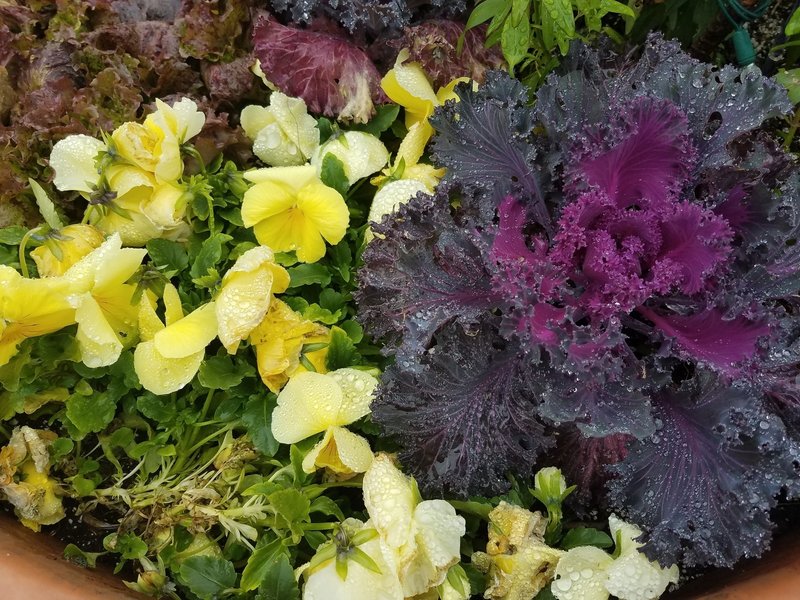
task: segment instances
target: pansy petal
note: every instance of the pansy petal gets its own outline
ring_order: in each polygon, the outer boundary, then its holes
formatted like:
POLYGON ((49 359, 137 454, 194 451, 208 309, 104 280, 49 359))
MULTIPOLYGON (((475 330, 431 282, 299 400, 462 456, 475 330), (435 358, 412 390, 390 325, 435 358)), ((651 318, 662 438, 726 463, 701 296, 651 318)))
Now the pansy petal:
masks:
POLYGON ((337 415, 343 400, 341 389, 335 380, 320 373, 302 372, 292 377, 277 397, 277 406, 272 415, 272 434, 278 442, 286 444, 295 443, 326 430, 331 426, 339 425, 337 415))
POLYGON ((303 226, 301 231, 300 240, 301 240, 296 249, 296 254, 299 261, 307 263, 313 263, 321 259, 326 254, 326 247, 322 236, 314 224, 307 220, 302 221, 303 226))
POLYGON ((255 184, 266 182, 284 185, 295 191, 300 189, 318 177, 315 168, 310 165, 302 165, 299 166, 272 167, 252 170, 244 172, 243 177, 247 180, 255 184))
POLYGON ((178 139, 181 143, 185 142, 200 133, 205 123, 205 114, 199 111, 196 103, 192 100, 188 98, 182 98, 181 100, 173 104, 171 108, 175 116, 177 123, 176 132, 178 139))
POLYGON ((241 208, 242 220, 246 227, 251 227, 268 218, 282 213, 288 210, 294 205, 296 200, 291 188, 279 182, 265 181, 256 184, 245 192, 241 208))
POLYGON ((118 359, 122 350, 123 346, 114 330, 109 324, 100 306, 89 293, 84 293, 80 299, 75 314, 75 319, 78 325, 76 336, 80 349, 83 363, 90 368, 98 368, 114 364, 118 359))
POLYGON ((396 211, 398 207, 415 197, 420 192, 430 194, 430 190, 422 183, 416 180, 410 179, 399 179, 401 180, 392 181, 384 185, 375 195, 372 202, 368 218, 369 222, 379 223, 383 217, 396 211))
POLYGON ((406 168, 417 164, 422 156, 427 144, 434 132, 433 127, 425 120, 412 125, 403 139, 398 149, 394 163, 398 167, 401 160, 402 160, 406 168))
POLYGON ((106 145, 101 141, 87 135, 80 134, 69 136, 57 142, 53 147, 50 157, 50 165, 55 172, 53 183, 60 191, 77 191, 87 193, 92 192, 99 182, 100 176, 95 165, 95 158, 102 151, 106 149, 106 145))
POLYGON ((255 105, 249 105, 242 110, 240 116, 240 123, 246 134, 251 140, 255 139, 259 132, 267 126, 274 122, 275 118, 267 108, 255 105))
POLYGON ((401 548, 412 539, 413 529, 414 509, 418 500, 411 479, 403 474, 394 464, 391 458, 386 453, 380 453, 375 456, 371 465, 364 475, 363 484, 363 496, 365 506, 375 527, 388 546, 394 550, 401 548))
POLYGON ((259 243, 268 246, 272 249, 279 252, 289 251, 295 249, 296 243, 300 238, 301 227, 303 223, 302 215, 298 211, 290 210, 267 218, 256 224, 254 228, 254 234, 259 243))
POLYGON ((157 350, 161 355, 167 358, 183 358, 194 354, 203 352, 206 346, 217 336, 218 328, 214 301, 200 307, 181 319, 169 325, 164 329, 155 334, 153 340, 157 350))
POLYGON ((320 468, 326 468, 339 475, 349 475, 365 472, 370 466, 373 456, 369 444, 366 439, 342 427, 329 427, 321 441, 305 456, 302 464, 303 470, 307 473, 311 473, 320 468))
POLYGON ((394 66, 381 81, 381 86, 388 97, 393 101, 406 109, 406 123, 407 127, 420 120, 427 118, 433 111, 433 107, 438 105, 438 99, 427 77, 421 67, 416 63, 403 64, 410 54, 405 50, 399 53, 394 66))
POLYGON ((606 588, 607 576, 607 570, 614 562, 611 556, 599 548, 588 546, 581 546, 568 551, 559 561, 555 571, 555 578, 551 586, 551 591, 558 600, 608 600, 609 594, 606 588), (571 575, 578 575, 577 580, 571 575))
POLYGON ((163 301, 165 308, 165 323, 168 326, 178 321, 184 317, 184 314, 180 297, 176 288, 173 284, 169 283, 164 286, 163 301))
POLYGON ((156 313, 154 304, 147 294, 144 293, 138 307, 138 326, 140 338, 146 341, 152 340, 156 333, 162 330, 165 326, 158 317, 156 313))
POLYGON ((608 579, 606 583, 607 591, 621 600, 654 600, 660 597, 670 583, 677 583, 679 575, 678 567, 674 565, 668 569, 661 568, 658 563, 649 561, 646 556, 635 551, 619 556, 608 569, 608 579))
POLYGON ((347 425, 369 414, 374 392, 378 382, 376 378, 366 372, 350 368, 342 368, 327 374, 338 383, 342 390, 343 400, 337 418, 338 425, 347 425))
POLYGON ((311 163, 320 172, 325 157, 330 153, 341 161, 350 185, 352 185, 357 181, 378 171, 387 164, 389 157, 388 151, 383 143, 375 136, 361 131, 347 131, 342 136, 328 141, 316 150, 311 159, 311 163))
MULTIPOLYGON (((417 539, 428 559, 437 570, 441 570, 443 574, 454 564, 458 562, 460 555, 460 539, 465 533, 465 519, 457 514, 452 505, 443 500, 425 500, 415 507, 414 518, 417 525, 417 539)), ((437 581, 434 585, 438 585, 442 581, 437 581)))
POLYGON ((139 343, 134 352, 134 368, 140 382, 143 387, 154 394, 161 395, 172 393, 182 388, 192 380, 197 372, 204 357, 204 350, 181 358, 169 359, 160 354, 156 348, 154 340, 139 343))
POLYGON ((349 211, 343 197, 335 190, 317 180, 309 184, 299 191, 297 197, 297 204, 305 219, 313 224, 319 233, 331 244, 336 244, 343 238, 349 223, 349 211))

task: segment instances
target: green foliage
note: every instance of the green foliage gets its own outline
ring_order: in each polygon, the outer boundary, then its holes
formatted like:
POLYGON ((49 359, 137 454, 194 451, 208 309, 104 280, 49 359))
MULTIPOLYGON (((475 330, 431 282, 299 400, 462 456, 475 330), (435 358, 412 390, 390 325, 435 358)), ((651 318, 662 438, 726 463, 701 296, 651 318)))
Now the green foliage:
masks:
POLYGON ((203 599, 210 599, 216 597, 226 590, 234 586, 237 578, 234 565, 229 561, 221 558, 209 556, 194 556, 185 560, 180 567, 180 573, 181 577, 192 593, 203 599))

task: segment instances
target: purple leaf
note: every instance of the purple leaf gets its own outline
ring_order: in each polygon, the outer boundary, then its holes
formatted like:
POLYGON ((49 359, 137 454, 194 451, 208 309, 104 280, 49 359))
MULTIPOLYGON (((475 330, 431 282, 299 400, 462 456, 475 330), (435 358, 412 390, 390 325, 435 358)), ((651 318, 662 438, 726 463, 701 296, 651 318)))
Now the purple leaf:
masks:
POLYGON ((268 16, 259 18, 255 26, 253 35, 254 51, 267 78, 287 95, 302 98, 312 112, 319 113, 346 121, 366 123, 374 112, 374 104, 387 101, 380 87, 380 75, 369 57, 360 49, 344 38, 326 33, 295 29, 281 25, 274 19, 268 16))
POLYGON ((478 234, 454 221, 446 197, 420 195, 394 213, 385 217, 381 224, 372 226, 377 236, 367 246, 363 255, 364 265, 359 274, 359 289, 356 294, 360 320, 372 336, 385 339, 387 351, 396 348, 398 360, 410 367, 410 361, 425 350, 434 333, 447 322, 455 320, 463 324, 474 324, 479 316, 497 305, 498 296, 490 286, 490 277, 484 265, 484 255, 488 251, 478 234))
POLYGON ((639 307, 638 312, 654 323, 667 339, 672 339, 681 351, 699 362, 704 363, 727 375, 733 376, 738 373, 738 364, 755 357, 758 339, 770 332, 767 324, 748 321, 742 317, 726 321, 719 309, 707 308, 693 315, 661 314, 650 308, 639 307))
POLYGON ((507 471, 525 475, 532 474, 535 458, 553 442, 544 433, 544 426, 535 418, 536 410, 535 385, 531 378, 534 373, 512 346, 508 347, 487 325, 469 334, 458 325, 451 325, 436 336, 436 346, 422 358, 422 367, 417 374, 404 369, 399 365, 389 367, 383 377, 377 398, 372 407, 374 419, 402 445, 401 461, 415 477, 426 494, 445 494, 463 497, 469 494, 493 494, 508 488, 507 471))
POLYGON ((665 566, 679 561, 686 565, 711 564, 729 567, 742 556, 757 556, 767 548, 772 527, 768 512, 775 503, 774 496, 795 476, 792 464, 797 452, 787 441, 780 419, 763 411, 757 392, 750 389, 733 387, 708 372, 700 372, 676 389, 658 393, 653 400, 659 429, 649 440, 633 442, 624 461, 611 468, 617 477, 609 483, 611 505, 623 512, 624 516, 645 530, 645 553, 665 566))

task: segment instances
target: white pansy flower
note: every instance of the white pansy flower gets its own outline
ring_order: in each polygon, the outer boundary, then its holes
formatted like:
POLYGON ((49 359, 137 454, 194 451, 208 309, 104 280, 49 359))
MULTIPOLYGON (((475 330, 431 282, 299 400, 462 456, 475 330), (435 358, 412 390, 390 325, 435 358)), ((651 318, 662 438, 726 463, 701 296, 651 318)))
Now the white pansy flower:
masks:
POLYGON ((385 146, 376 136, 361 131, 347 131, 341 135, 326 142, 315 151, 311 159, 311 164, 315 166, 320 174, 325 156, 331 154, 340 160, 349 184, 352 185, 359 180, 377 172, 385 166, 389 159, 389 153, 385 146))
POLYGON ((244 108, 241 114, 241 124, 247 136, 253 140, 253 151, 262 161, 271 166, 295 166, 305 164, 319 145, 320 135, 316 120, 308 114, 306 104, 302 99, 289 97, 280 92, 273 92, 270 98, 270 104, 267 108, 253 105, 244 108))

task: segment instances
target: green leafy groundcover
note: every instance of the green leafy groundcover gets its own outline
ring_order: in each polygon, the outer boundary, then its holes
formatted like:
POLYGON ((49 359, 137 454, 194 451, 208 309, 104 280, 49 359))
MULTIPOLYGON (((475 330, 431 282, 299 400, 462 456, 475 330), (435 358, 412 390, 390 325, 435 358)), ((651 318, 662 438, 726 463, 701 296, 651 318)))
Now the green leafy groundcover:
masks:
MULTIPOLYGON (((669 10, 614 0, 483 0, 475 5, 435 2, 275 1, 136 2, 135 0, 6 3, 0 7, 0 498, 28 528, 53 532, 66 541, 65 557, 89 568, 112 566, 129 587, 157 598, 493 600, 657 599, 678 578, 677 550, 661 562, 639 528, 601 506, 594 478, 635 446, 619 414, 607 438, 583 438, 551 418, 540 448, 515 438, 509 420, 545 427, 529 415, 503 413, 503 398, 471 439, 449 442, 478 450, 487 427, 522 459, 495 477, 508 456, 485 457, 485 464, 467 464, 473 456, 416 454, 385 432, 402 431, 428 411, 444 423, 435 400, 510 397, 523 379, 511 361, 491 363, 510 383, 505 392, 464 385, 485 373, 464 367, 514 348, 487 332, 504 327, 478 257, 534 256, 519 228, 526 218, 498 189, 535 196, 541 183, 550 202, 562 202, 562 166, 533 149, 545 128, 534 125, 531 97, 570 52, 571 43, 599 41, 607 47, 641 35, 641 22, 672 28, 669 10), (437 498, 433 484, 466 470, 493 475, 451 489, 481 489, 487 495, 437 498), (580 486, 546 465, 570 450, 584 463, 572 471, 580 486), (404 398, 395 424, 373 424, 371 408, 404 398), (480 236, 502 224, 506 247, 480 236), (421 488, 407 473, 425 464, 421 488), (71 518, 85 525, 79 539, 66 524, 71 518)), ((597 57, 577 47, 544 90, 579 84, 570 99, 602 90, 597 57)), ((780 157, 776 143, 750 138, 755 148, 736 154, 744 165, 753 153, 780 157)), ((551 144, 581 123, 546 122, 551 144)), ((783 69, 777 79, 796 97, 796 69, 783 69)), ((800 112, 788 119, 783 145, 792 150, 800 112)), ((769 163, 768 183, 782 182, 784 162, 769 163)), ((790 19, 784 48, 791 57, 798 25, 790 19)), ((770 85, 775 116, 790 105, 770 85)))

